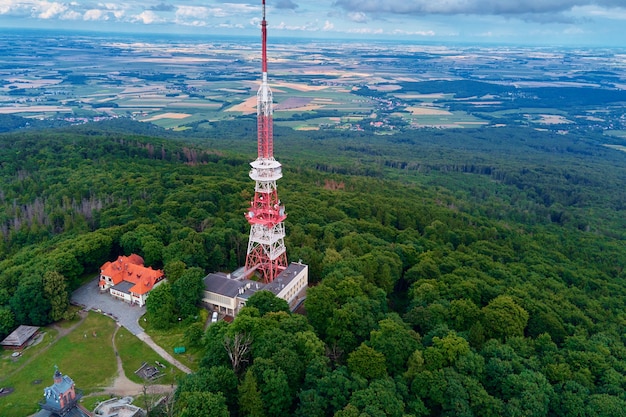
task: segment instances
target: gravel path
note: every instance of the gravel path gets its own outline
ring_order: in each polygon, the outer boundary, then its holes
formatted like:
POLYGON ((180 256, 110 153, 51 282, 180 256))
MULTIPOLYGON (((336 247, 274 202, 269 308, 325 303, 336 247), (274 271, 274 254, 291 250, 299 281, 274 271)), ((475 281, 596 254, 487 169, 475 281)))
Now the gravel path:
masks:
POLYGON ((139 319, 145 312, 145 306, 141 307, 133 305, 113 297, 107 292, 101 292, 98 285, 98 275, 94 279, 73 292, 71 299, 72 303, 82 306, 85 310, 93 310, 109 316, 116 320, 118 324, 126 328, 133 334, 143 341, 163 358, 182 371, 188 374, 192 372, 189 368, 173 357, 166 351, 155 343, 139 324, 139 319))
MULTIPOLYGON (((122 365, 122 361, 118 353, 115 343, 115 339, 119 326, 114 332, 112 338, 112 343, 117 362, 117 376, 111 385, 102 389, 102 391, 90 394, 89 396, 96 396, 106 394, 111 394, 122 397, 131 395, 138 395, 143 393, 144 388, 143 384, 136 383, 127 378, 122 365)), ((175 385, 163 385, 149 384, 146 388, 147 394, 167 393, 171 392, 175 389, 175 385)))

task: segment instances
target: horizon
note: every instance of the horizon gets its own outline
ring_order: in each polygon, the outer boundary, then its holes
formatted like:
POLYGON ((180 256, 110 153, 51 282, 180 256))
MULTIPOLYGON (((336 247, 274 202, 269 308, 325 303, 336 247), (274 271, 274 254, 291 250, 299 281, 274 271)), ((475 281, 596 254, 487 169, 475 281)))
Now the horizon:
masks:
MULTIPOLYGON (((425 39, 383 38, 366 39, 355 37, 307 37, 296 34, 281 34, 268 37, 268 48, 273 44, 279 45, 288 42, 311 43, 323 42, 334 43, 362 43, 400 45, 455 47, 467 48, 471 47, 486 48, 497 48, 512 47, 526 49, 575 49, 580 48, 592 50, 600 49, 621 50, 626 50, 626 45, 605 45, 589 43, 573 44, 547 44, 523 42, 498 42, 494 40, 481 42, 468 40, 445 40, 425 39)), ((24 28, 10 27, 4 29, 5 35, 18 36, 26 34, 43 36, 56 35, 75 37, 138 38, 151 38, 163 42, 167 40, 182 40, 188 41, 221 40, 227 41, 234 40, 244 40, 250 44, 261 43, 260 37, 253 34, 207 33, 172 33, 153 31, 136 31, 123 32, 110 30, 61 28, 24 28)))
MULTIPOLYGON (((626 17, 626 6, 616 6, 613 0, 546 0, 521 4, 513 0, 503 0, 495 4, 486 0, 471 0, 441 4, 433 4, 424 0, 320 0, 313 3, 300 0, 267 0, 268 35, 275 38, 358 40, 365 42, 389 41, 419 43, 522 45, 533 46, 555 46, 618 47, 626 45, 626 31, 622 30, 626 17)), ((87 31, 95 33, 185 36, 239 36, 260 37, 261 1, 239 0, 212 0, 199 5, 192 0, 168 0, 146 5, 135 0, 127 0, 122 3, 88 3, 81 0, 67 3, 47 0, 0 0, 0 25, 6 30, 30 30, 87 31)))

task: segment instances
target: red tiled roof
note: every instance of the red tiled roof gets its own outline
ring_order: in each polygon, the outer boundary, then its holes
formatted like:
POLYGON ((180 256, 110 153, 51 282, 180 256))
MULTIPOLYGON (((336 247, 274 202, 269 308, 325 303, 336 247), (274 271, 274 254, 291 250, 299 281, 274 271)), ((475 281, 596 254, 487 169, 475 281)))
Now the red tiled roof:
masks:
POLYGON ((136 294, 144 294, 150 291, 159 280, 162 279, 164 274, 162 270, 155 270, 150 267, 143 266, 143 259, 137 255, 133 254, 127 257, 125 256, 119 256, 115 261, 105 263, 101 268, 101 275, 111 277, 114 286, 123 281, 131 282, 135 284, 129 291, 136 294))

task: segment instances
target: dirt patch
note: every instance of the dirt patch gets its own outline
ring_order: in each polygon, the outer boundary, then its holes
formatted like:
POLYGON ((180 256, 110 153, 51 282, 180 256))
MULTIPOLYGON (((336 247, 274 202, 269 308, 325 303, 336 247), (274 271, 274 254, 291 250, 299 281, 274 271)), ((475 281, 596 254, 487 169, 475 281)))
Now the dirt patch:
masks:
MULTIPOLYGON (((574 123, 564 117, 565 116, 546 114, 539 114, 541 115, 537 115, 541 118, 537 120, 532 120, 534 121, 541 124, 553 125, 554 124, 567 124, 574 123)), ((526 117, 532 118, 531 114, 526 117)))
POLYGON ((307 106, 312 100, 312 98, 306 97, 290 97, 285 100, 274 107, 275 110, 285 110, 297 108, 301 108, 307 106))
POLYGON ((452 113, 446 110, 443 110, 430 107, 407 107, 407 110, 411 112, 414 115, 451 115, 452 113))
POLYGON ((243 102, 237 105, 231 107, 225 110, 226 111, 242 112, 246 114, 255 113, 256 109, 257 98, 258 97, 254 96, 247 99, 243 102))
POLYGON ((329 88, 326 86, 313 86, 301 84, 291 83, 286 83, 282 82, 284 83, 277 83, 274 85, 287 88, 299 91, 309 92, 310 91, 318 91, 323 90, 329 88))
POLYGON ((20 106, 4 107, 0 108, 0 114, 4 114, 23 113, 28 112, 28 113, 51 112, 63 112, 65 113, 72 112, 72 109, 68 107, 48 106, 41 105, 39 106, 20 106))
POLYGON ((155 115, 149 118, 150 119, 145 119, 144 121, 150 122, 163 119, 183 119, 191 116, 191 114, 183 113, 162 113, 164 114, 155 115))

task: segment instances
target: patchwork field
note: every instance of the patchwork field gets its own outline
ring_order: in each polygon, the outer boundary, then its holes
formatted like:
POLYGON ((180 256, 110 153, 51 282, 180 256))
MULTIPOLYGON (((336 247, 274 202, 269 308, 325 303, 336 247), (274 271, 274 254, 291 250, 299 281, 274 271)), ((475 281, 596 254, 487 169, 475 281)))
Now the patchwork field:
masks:
MULTIPOLYGON (((390 132, 397 128, 390 115, 403 119, 399 126, 448 128, 492 125, 534 125, 557 130, 563 124, 600 127, 613 130, 625 129, 621 104, 626 98, 620 96, 625 84, 620 56, 593 50, 554 50, 544 54, 521 47, 495 48, 382 43, 374 45, 360 42, 316 41, 275 39, 269 44, 268 80, 274 95, 276 123, 300 129, 346 128, 328 117, 368 116, 374 119, 374 129, 390 132), (585 94, 576 97, 574 89, 585 89, 585 94)), ((69 34, 50 36, 27 32, 0 38, 0 113, 79 123, 106 118, 127 117, 156 124, 165 128, 184 130, 200 122, 247 117, 256 113, 256 94, 261 78, 259 41, 246 38, 218 39, 166 39, 143 35, 103 38, 69 34), (30 47, 38 44, 38 53, 46 59, 32 62, 30 47)))

